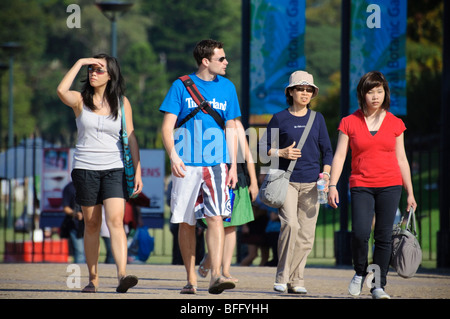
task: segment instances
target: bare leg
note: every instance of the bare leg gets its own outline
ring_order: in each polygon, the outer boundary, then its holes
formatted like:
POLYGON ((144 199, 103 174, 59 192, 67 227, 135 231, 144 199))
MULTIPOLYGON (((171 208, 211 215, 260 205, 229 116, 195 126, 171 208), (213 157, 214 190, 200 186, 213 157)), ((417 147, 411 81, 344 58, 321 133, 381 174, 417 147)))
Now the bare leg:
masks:
POLYGON ((260 266, 266 266, 264 265, 268 262, 269 256, 270 250, 269 252, 269 247, 265 246, 260 246, 261 254, 261 259, 259 267, 260 266))
POLYGON ((211 259, 211 275, 210 286, 208 292, 212 294, 218 294, 222 293, 226 289, 233 289, 235 286, 234 282, 222 276, 220 271, 222 264, 223 255, 224 249, 224 230, 222 218, 221 216, 216 216, 212 217, 207 217, 208 231, 206 235, 206 239, 208 248, 208 254, 211 259))
POLYGON ((89 282, 93 284, 96 287, 98 287, 98 263, 100 244, 99 238, 102 218, 101 209, 101 205, 95 205, 97 206, 82 207, 84 221, 85 225, 84 236, 84 246, 86 261, 88 269, 89 277, 89 282))
POLYGON ((106 222, 107 226, 110 232, 111 244, 111 249, 116 263, 118 280, 120 281, 121 278, 126 276, 127 254, 127 241, 126 236, 123 225, 124 212, 125 208, 125 200, 120 198, 110 198, 105 200, 104 199, 104 203, 106 222))
MULTIPOLYGON (((224 242, 224 246, 222 262, 222 275, 227 278, 232 278, 230 271, 231 263, 236 243, 236 226, 231 226, 224 228, 224 235, 225 233, 224 242)), ((205 257, 200 266, 203 266, 203 271, 211 269, 211 258, 210 254, 206 254, 205 257)), ((236 282, 238 280, 233 280, 236 282)), ((208 229, 205 231, 208 232, 208 229)))
POLYGON ((179 223, 179 245, 184 264, 187 274, 187 283, 194 286, 197 286, 197 276, 195 272, 196 237, 195 232, 195 225, 192 226, 186 223, 179 223))
POLYGON ((233 253, 236 245, 236 227, 234 226, 229 226, 231 227, 226 227, 224 231, 225 231, 224 250, 222 264, 222 275, 228 278, 231 278, 230 270, 233 253))
POLYGON ((206 235, 206 239, 208 250, 208 255, 210 256, 211 266, 211 284, 221 275, 220 269, 222 264, 223 251, 224 243, 224 229, 221 215, 214 217, 207 217, 208 229, 206 235))
MULTIPOLYGON (((211 261, 210 258, 210 256, 207 252, 200 263, 198 270, 199 274, 203 277, 207 277, 207 276, 209 273, 211 261)), ((207 233, 207 230, 206 231, 207 233)))
POLYGON ((253 261, 258 255, 258 246, 252 244, 248 244, 247 246, 248 252, 246 257, 242 260, 240 265, 243 266, 251 266, 253 261))

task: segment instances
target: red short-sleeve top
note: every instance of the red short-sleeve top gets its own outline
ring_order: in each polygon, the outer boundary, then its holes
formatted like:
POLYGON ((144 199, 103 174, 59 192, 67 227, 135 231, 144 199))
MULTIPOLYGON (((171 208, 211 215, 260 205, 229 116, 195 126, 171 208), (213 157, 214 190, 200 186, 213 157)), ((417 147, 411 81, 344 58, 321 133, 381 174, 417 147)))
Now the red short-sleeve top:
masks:
POLYGON ((402 185, 402 178, 396 155, 396 138, 402 134, 406 129, 403 121, 388 111, 377 133, 373 136, 369 131, 361 110, 357 110, 352 114, 342 119, 340 124, 338 130, 349 137, 349 144, 352 152, 350 184, 350 187, 382 187, 402 185))

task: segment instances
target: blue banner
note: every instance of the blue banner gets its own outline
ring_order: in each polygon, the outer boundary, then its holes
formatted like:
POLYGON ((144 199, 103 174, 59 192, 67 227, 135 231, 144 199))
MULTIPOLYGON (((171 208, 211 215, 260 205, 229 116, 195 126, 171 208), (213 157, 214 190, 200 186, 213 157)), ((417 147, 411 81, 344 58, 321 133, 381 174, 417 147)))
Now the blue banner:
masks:
POLYGON ((250 19, 250 97, 250 124, 266 124, 273 114, 287 107, 284 89, 288 84, 290 73, 305 68, 304 44, 305 22, 305 0, 251 0, 250 19))
POLYGON ((376 70, 382 72, 388 80, 391 94, 391 112, 396 115, 406 115, 407 111, 406 98, 406 36, 407 14, 407 0, 351 0, 351 27, 350 50, 350 114, 358 108, 356 89, 360 79, 365 73, 376 70))

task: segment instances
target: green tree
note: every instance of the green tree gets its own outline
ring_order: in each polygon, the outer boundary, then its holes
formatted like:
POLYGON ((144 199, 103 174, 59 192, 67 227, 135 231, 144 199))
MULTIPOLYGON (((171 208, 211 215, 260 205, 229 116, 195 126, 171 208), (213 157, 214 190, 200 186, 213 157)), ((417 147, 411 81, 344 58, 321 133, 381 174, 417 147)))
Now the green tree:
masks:
POLYGON ((213 1, 195 0, 187 1, 167 0, 165 1, 149 1, 142 5, 143 12, 149 15, 153 19, 153 24, 149 31, 149 39, 156 51, 165 57, 167 61, 167 70, 170 80, 175 80, 178 76, 194 71, 197 67, 193 58, 192 53, 196 43, 202 39, 211 38, 224 42, 227 56, 232 61, 228 76, 236 85, 240 77, 240 32, 241 26, 240 1, 230 0, 219 0, 213 1))
POLYGON ((443 9, 444 2, 441 0, 428 0, 423 2, 419 2, 412 5, 408 4, 408 22, 407 26, 408 30, 407 49, 407 96, 408 116, 406 117, 408 129, 407 134, 416 136, 437 135, 439 134, 440 125, 447 125, 442 123, 435 116, 440 113, 440 107, 446 107, 441 103, 442 69, 443 9))
MULTIPOLYGON (((81 9, 81 28, 68 28, 66 23, 69 15, 66 11, 67 6, 73 2, 69 0, 46 7, 47 14, 53 22, 47 32, 48 44, 44 55, 35 68, 34 74, 45 79, 36 81, 35 96, 33 104, 40 130, 46 139, 54 139, 56 134, 62 139, 64 144, 73 144, 76 136, 76 129, 75 120, 72 110, 63 104, 56 95, 56 88, 65 73, 78 59, 101 53, 110 54, 111 45, 110 40, 110 22, 95 5, 93 1, 83 0, 77 2, 81 9), (39 112, 44 109, 49 112, 39 112)), ((117 23, 118 58, 123 69, 124 63, 122 58, 133 44, 146 41, 146 30, 151 21, 139 11, 140 2, 136 1, 132 9, 119 19, 117 23)), ((83 81, 86 77, 85 70, 82 70, 74 82, 73 89, 80 90, 83 81)))
POLYGON ((335 72, 340 70, 341 44, 341 0, 308 0, 306 7, 305 53, 306 59, 306 70, 313 74, 316 83, 320 89, 320 95, 323 96, 327 94, 327 90, 330 85, 333 85, 331 77, 335 72))
MULTIPOLYGON (((150 147, 160 147, 159 126, 161 119, 158 108, 171 82, 181 75, 195 71, 196 66, 191 52, 197 41, 204 38, 215 38, 224 42, 227 56, 230 63, 226 73, 240 91, 241 65, 241 1, 231 0, 193 0, 189 1, 169 0, 134 0, 133 8, 118 20, 118 54, 126 81, 135 116, 137 134, 140 141, 150 147)), ((69 15, 66 10, 73 0, 0 0, 0 43, 11 41, 21 42, 23 49, 15 56, 14 75, 14 125, 16 134, 20 137, 35 132, 51 137, 63 135, 63 143, 74 143, 76 132, 74 117, 71 109, 61 103, 55 91, 60 80, 77 59, 102 52, 110 53, 110 22, 103 15, 92 0, 75 0, 81 9, 81 28, 68 29, 66 22, 69 15)), ((438 132, 438 126, 433 115, 437 113, 441 104, 440 97, 442 60, 443 0, 408 2, 407 80, 408 108, 407 124, 410 131, 421 133, 438 132), (423 112, 425 105, 428 112, 423 112)), ((313 74, 321 92, 312 105, 325 114, 328 123, 337 123, 340 117, 339 106, 340 84, 340 38, 341 0, 307 0, 305 46, 307 70, 313 74)), ((6 71, 1 78, 1 127, 0 138, 3 143, 7 130, 8 77, 6 71)), ((81 73, 73 84, 74 89, 80 89, 85 72, 81 73)), ((8 56, 0 49, 0 62, 8 63, 8 56)), ((335 126, 330 125, 330 135, 334 134, 335 126)))
MULTIPOLYGON (((38 2, 22 0, 8 0, 0 2, 0 43, 11 42, 17 42, 21 44, 22 48, 15 54, 14 61, 13 104, 14 120, 14 133, 19 139, 33 132, 35 127, 35 119, 31 114, 32 104, 32 100, 34 93, 30 80, 33 71, 32 62, 40 58, 46 46, 45 29, 47 25, 44 12, 38 2)), ((0 132, 1 145, 5 139, 7 134, 8 120, 8 88, 9 84, 8 77, 4 75, 1 82, 2 100, 0 101, 1 109, 1 122, 2 132, 0 132)), ((0 50, 0 61, 7 64, 9 59, 8 53, 0 50)))
POLYGON ((161 147, 160 138, 160 131, 163 115, 159 110, 159 108, 168 89, 169 85, 163 64, 152 49, 148 42, 140 42, 132 45, 123 58, 123 70, 127 85, 127 96, 132 103, 134 124, 136 135, 139 140, 139 144, 143 147, 150 148, 161 147))

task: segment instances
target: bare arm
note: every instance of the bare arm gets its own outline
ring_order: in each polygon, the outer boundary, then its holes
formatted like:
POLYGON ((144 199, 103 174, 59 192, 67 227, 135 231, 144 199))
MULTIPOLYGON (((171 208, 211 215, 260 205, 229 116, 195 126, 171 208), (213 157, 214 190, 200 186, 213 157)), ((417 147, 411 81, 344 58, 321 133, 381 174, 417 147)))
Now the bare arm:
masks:
POLYGON ((162 127, 162 136, 163 144, 170 159, 171 163, 171 169, 174 176, 179 177, 183 177, 185 176, 184 172, 187 170, 185 165, 181 159, 178 155, 175 149, 173 133, 177 119, 177 115, 167 112, 166 112, 164 116, 162 127))
POLYGON ((238 135, 239 145, 246 162, 247 166, 248 173, 250 178, 250 184, 248 188, 252 201, 255 201, 258 194, 258 183, 255 166, 255 163, 247 141, 245 131, 243 126, 240 120, 236 120, 236 124, 238 135))
POLYGON ((403 185, 407 193, 407 211, 412 207, 416 211, 417 205, 414 195, 412 182, 410 168, 408 160, 406 154, 404 146, 404 135, 403 133, 396 138, 396 155, 400 169, 401 174, 403 182, 403 185))
POLYGON ((349 139, 347 135, 341 132, 339 132, 338 142, 331 166, 331 175, 329 184, 328 201, 330 206, 336 209, 339 202, 339 195, 336 186, 338 182, 343 169, 343 166, 347 155, 349 143, 349 139))
POLYGON ((233 119, 226 122, 226 141, 230 156, 231 160, 231 164, 227 178, 226 184, 233 188, 235 187, 238 180, 237 177, 237 158, 238 140, 238 136, 236 126, 236 120, 233 119))
POLYGON ((102 67, 104 66, 101 60, 92 58, 84 58, 78 60, 66 74, 60 83, 57 88, 57 94, 63 103, 67 105, 73 109, 76 117, 81 113, 82 103, 81 93, 70 89, 73 83, 73 82, 81 68, 85 65, 98 65, 102 67))

